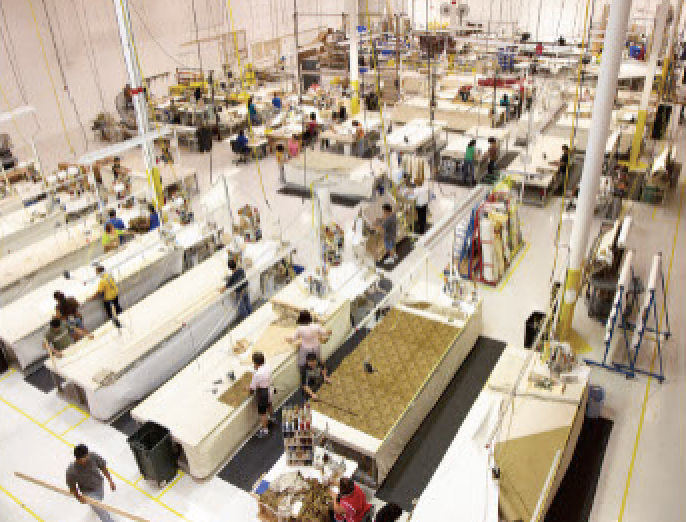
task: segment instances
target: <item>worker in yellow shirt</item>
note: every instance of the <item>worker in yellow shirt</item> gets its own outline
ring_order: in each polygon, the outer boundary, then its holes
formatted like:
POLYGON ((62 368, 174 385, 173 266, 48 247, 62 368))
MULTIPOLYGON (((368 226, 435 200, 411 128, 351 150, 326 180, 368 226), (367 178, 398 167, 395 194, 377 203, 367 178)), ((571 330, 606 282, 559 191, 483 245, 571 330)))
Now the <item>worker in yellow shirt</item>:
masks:
POLYGON ((106 273, 103 266, 99 265, 96 268, 96 273, 100 278, 96 293, 88 300, 93 300, 98 299, 102 294, 106 314, 118 328, 122 327, 116 317, 122 313, 122 309, 118 300, 119 292, 118 286, 111 275, 106 273))

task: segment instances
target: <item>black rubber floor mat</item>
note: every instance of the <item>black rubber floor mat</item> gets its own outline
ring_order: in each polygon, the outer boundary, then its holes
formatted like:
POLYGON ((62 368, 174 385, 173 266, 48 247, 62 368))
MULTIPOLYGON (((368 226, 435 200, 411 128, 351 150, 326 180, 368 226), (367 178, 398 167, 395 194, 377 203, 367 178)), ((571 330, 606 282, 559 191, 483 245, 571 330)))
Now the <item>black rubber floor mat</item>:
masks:
MULTIPOLYGON (((337 205, 352 208, 356 207, 364 199, 360 198, 350 197, 350 198, 332 194, 331 197, 331 203, 337 205)), ((310 191, 305 189, 290 187, 282 187, 277 192, 278 194, 283 195, 307 199, 310 199, 311 195, 310 191)))
POLYGON ((409 254, 413 250, 414 244, 411 238, 405 238, 396 245, 396 261, 390 265, 385 262, 385 257, 380 262, 376 263, 376 267, 382 269, 386 271, 391 271, 397 267, 409 254))
POLYGON ((585 522, 589 520, 600 474, 607 446, 613 426, 613 421, 601 417, 596 419, 585 418, 570 465, 545 518, 545 522, 585 522))
POLYGON ((57 383, 62 381, 61 379, 48 370, 44 365, 41 365, 29 375, 25 377, 25 381, 46 394, 52 392, 57 387, 57 383))
POLYGON ((476 344, 434 407, 424 420, 401 454, 375 496, 386 502, 395 502, 408 512, 412 509, 412 501, 421 495, 456 435, 461 425, 487 380, 506 346, 506 343, 480 336, 476 344))
POLYGON ((139 427, 138 423, 131 417, 130 411, 127 411, 110 424, 111 426, 128 437, 132 435, 139 427))
MULTIPOLYGON (((261 439, 254 436, 248 440, 232 459, 218 474, 220 478, 246 491, 250 492, 261 476, 272 468, 284 452, 281 430, 281 409, 275 413, 276 424, 270 428, 269 435, 261 439)), ((332 373, 340 363, 359 343, 367 333, 364 328, 357 332, 332 355, 327 362, 327 366, 332 373)), ((286 402, 287 406, 303 403, 302 393, 298 391, 286 402)))

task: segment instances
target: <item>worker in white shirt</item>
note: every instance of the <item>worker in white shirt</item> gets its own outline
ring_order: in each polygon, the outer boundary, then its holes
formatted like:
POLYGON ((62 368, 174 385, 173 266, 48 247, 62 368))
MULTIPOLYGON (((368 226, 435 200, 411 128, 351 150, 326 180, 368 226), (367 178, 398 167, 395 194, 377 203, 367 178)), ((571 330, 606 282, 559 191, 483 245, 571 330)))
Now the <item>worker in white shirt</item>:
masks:
POLYGON ((253 352, 252 359, 255 371, 248 389, 248 391, 255 394, 257 402, 257 409, 261 427, 257 433, 258 438, 263 438, 269 434, 268 424, 269 418, 273 412, 271 400, 272 377, 270 368, 266 365, 264 354, 260 352, 253 352))
POLYGON ((423 177, 417 179, 418 183, 414 191, 414 194, 416 199, 415 204, 417 212, 416 232, 420 235, 424 234, 426 232, 427 222, 427 216, 430 196, 428 184, 423 177))

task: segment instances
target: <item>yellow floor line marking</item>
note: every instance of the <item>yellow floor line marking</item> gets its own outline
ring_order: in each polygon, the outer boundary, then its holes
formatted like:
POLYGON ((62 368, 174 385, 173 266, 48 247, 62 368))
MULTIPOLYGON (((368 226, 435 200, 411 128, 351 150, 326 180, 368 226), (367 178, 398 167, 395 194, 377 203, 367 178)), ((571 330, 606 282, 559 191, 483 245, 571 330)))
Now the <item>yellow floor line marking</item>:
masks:
POLYGON ((33 518, 39 521, 43 522, 43 519, 40 517, 14 495, 8 491, 2 486, 0 484, 0 490, 4 493, 17 504, 23 509, 33 516, 33 518))
MULTIPOLYGON (((646 386, 637 433, 633 449, 622 501, 618 518, 618 522, 622 521, 626 507, 632 477, 638 448, 640 442, 646 411, 652 381, 652 377, 649 377, 646 386)), ((667 277, 665 284, 665 295, 668 296, 672 268, 679 230, 684 191, 684 185, 682 184, 677 215, 677 219, 667 277)), ((649 372, 653 372, 656 355, 655 345, 649 372)), ((666 311, 663 308, 658 325, 658 330, 661 329, 662 320, 666 311)))
POLYGON ((140 477, 133 482, 133 484, 137 485, 143 478, 142 474, 140 477))
POLYGON ((657 209, 657 205, 655 204, 652 212, 652 216, 651 218, 654 222, 655 218, 657 209))
POLYGON ((42 426, 44 426, 48 424, 53 420, 58 417, 63 413, 69 408, 69 404, 62 409, 56 413, 43 423, 42 422, 42 426))
POLYGON ((71 426, 62 433, 61 436, 63 437, 72 430, 80 425, 90 418, 89 414, 75 424, 71 426))
POLYGON ((523 260, 531 245, 531 243, 527 243, 524 249, 519 256, 519 258, 513 267, 509 271, 505 279, 502 283, 498 289, 500 293, 508 283, 513 274, 517 269, 523 260))
POLYGON ((70 403, 68 406, 69 407, 76 410, 86 416, 90 417, 90 416, 89 412, 76 405, 70 403))
POLYGON ((0 382, 4 381, 6 379, 16 372, 14 371, 17 371, 13 368, 10 368, 10 369, 6 374, 1 377, 0 378, 0 382))
POLYGON ((158 499, 160 498, 168 492, 174 486, 179 482, 184 475, 185 475, 183 471, 179 470, 177 477, 170 483, 158 494, 156 498, 158 499))
MULTIPOLYGON (((33 417, 1 396, 0 397, 0 401, 12 409, 46 431, 48 433, 73 449, 74 445, 69 442, 62 436, 56 433, 47 427, 43 425, 33 417)), ((184 520, 188 520, 185 516, 166 504, 162 502, 145 491, 139 488, 134 484, 116 472, 109 468, 108 469, 111 474, 115 476, 120 480, 125 483, 151 500, 184 520)))

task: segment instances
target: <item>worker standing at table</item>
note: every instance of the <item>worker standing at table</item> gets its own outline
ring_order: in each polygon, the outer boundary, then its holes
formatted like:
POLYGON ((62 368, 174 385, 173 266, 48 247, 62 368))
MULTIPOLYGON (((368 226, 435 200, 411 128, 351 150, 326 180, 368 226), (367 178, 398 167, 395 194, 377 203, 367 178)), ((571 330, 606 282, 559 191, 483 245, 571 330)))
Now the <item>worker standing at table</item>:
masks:
POLYGON ((62 352, 74 342, 74 338, 72 332, 76 333, 80 339, 86 336, 93 340, 93 335, 77 327, 70 328, 66 321, 56 317, 51 319, 43 341, 43 347, 50 355, 58 358, 62 358, 62 352))
POLYGON ((111 319, 117 328, 121 327, 117 317, 123 312, 119 302, 119 290, 117 285, 112 276, 106 273, 103 266, 99 265, 96 268, 96 274, 101 277, 95 294, 88 300, 95 300, 101 296, 103 297, 104 307, 107 317, 111 319))
POLYGON ((569 149, 568 145, 564 144, 562 146, 562 154, 559 160, 550 162, 551 166, 558 166, 558 175, 563 177, 566 176, 567 171, 569 162, 569 149))
POLYGON ((149 232, 159 228, 160 224, 159 216, 154 206, 150 203, 148 204, 149 220, 150 225, 149 228, 149 232))
POLYGON ((465 176, 464 176, 466 184, 473 185, 475 181, 474 172, 474 164, 476 152, 476 139, 471 139, 468 144, 465 153, 464 162, 465 176))
POLYGON ((274 108, 278 111, 280 111, 282 107, 282 101, 280 97, 275 93, 272 99, 272 104, 274 108))
POLYGON ((281 183, 285 183, 285 150, 283 144, 280 143, 276 145, 276 159, 279 170, 279 179, 281 183))
POLYGON ((318 357, 315 353, 309 352, 306 356, 306 364, 304 373, 301 376, 301 383, 304 400, 318 400, 317 392, 323 383, 329 381, 325 373, 325 368, 320 362, 318 357))
POLYGON ((228 267, 231 272, 230 276, 226 280, 225 286, 220 289, 220 294, 229 289, 233 289, 238 307, 238 313, 239 319, 243 319, 252 313, 251 307, 248 283, 244 269, 237 266, 235 259, 228 259, 228 267))
POLYGON ((248 112, 250 120, 251 125, 259 125, 260 123, 259 116, 258 116, 256 108, 253 101, 253 97, 251 95, 248 101, 248 112))
POLYGON ((357 120, 353 120, 352 125, 355 133, 355 137, 357 152, 357 156, 362 157, 364 156, 365 148, 365 141, 364 139, 365 133, 363 128, 357 120))
MULTIPOLYGON (((325 328, 314 321, 310 312, 306 310, 300 312, 296 324, 296 330, 292 337, 286 339, 287 342, 294 344, 300 341, 300 345, 298 349, 298 364, 301 376, 301 381, 305 374, 307 357, 308 353, 314 353, 321 365, 321 342, 326 342, 333 332, 325 328)), ((324 366, 323 371, 324 380, 328 382, 328 372, 324 366)))
MULTIPOLYGON (((97 454, 90 452, 85 445, 79 444, 74 449, 75 461, 68 466, 66 473, 66 482, 72 494, 80 503, 85 503, 84 496, 102 503, 104 496, 104 477, 108 480, 112 492, 116 491, 116 486, 106 466, 105 460, 97 454)), ((90 505, 100 520, 107 522, 115 521, 107 510, 90 505)))
POLYGON ((106 253, 116 249, 121 245, 121 236, 124 235, 122 231, 115 228, 112 223, 107 222, 105 226, 105 230, 102 236, 101 241, 103 246, 106 253))
POLYGON ((126 226, 122 220, 116 216, 116 209, 110 209, 108 213, 108 219, 106 223, 111 223, 114 228, 118 230, 125 230, 126 226))
POLYGON ((290 158, 294 158, 298 156, 300 151, 300 146, 298 142, 298 141, 294 135, 291 135, 288 142, 288 151, 290 158))
POLYGON ((371 505, 367 501, 366 495, 362 489, 350 478, 346 477, 342 477, 339 482, 339 490, 338 494, 332 492, 333 501, 333 519, 338 522, 362 522, 371 521, 371 505))
POLYGON ((505 92, 502 97, 500 101, 500 106, 504 108, 505 110, 505 120, 508 121, 509 117, 510 101, 508 96, 505 92))
POLYGON ((271 398, 272 377, 270 368, 266 365, 264 354, 260 352, 253 352, 252 359, 255 371, 248 389, 249 392, 254 393, 257 401, 257 409, 261 427, 257 433, 258 438, 263 438, 269 434, 268 423, 273 411, 272 407, 271 398))

